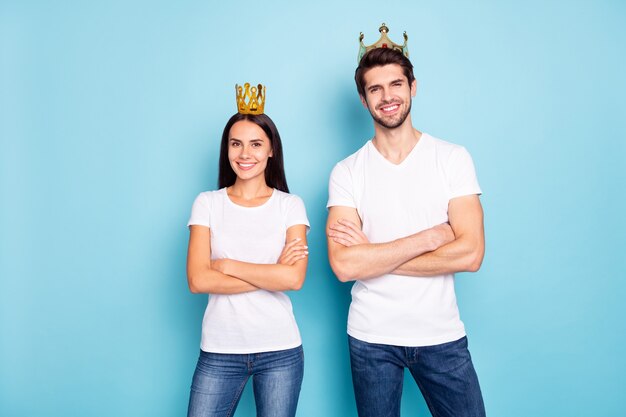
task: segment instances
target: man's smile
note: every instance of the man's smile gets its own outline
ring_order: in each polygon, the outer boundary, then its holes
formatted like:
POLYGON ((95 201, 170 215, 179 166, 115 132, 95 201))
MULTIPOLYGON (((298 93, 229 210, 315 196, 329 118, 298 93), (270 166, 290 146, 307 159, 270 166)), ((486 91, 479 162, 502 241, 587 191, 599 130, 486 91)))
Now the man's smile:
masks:
POLYGON ((382 113, 387 115, 395 112, 399 109, 400 105, 399 103, 393 103, 389 104, 386 104, 378 106, 378 108, 382 113))

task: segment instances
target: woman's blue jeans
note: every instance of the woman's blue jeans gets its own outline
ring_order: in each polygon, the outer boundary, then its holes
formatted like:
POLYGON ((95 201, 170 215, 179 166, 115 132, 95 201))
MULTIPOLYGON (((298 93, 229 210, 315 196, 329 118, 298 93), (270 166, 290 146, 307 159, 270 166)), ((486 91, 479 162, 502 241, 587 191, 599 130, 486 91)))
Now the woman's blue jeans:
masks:
POLYGON ((485 411, 481 392, 478 381, 467 346, 467 337, 455 341, 434 346, 418 347, 407 347, 367 343, 349 336, 352 374, 358 413, 359 417, 399 417, 404 373, 404 368, 408 368, 417 384, 433 417, 485 417, 485 411))
POLYGON ((295 416, 303 376, 304 358, 302 346, 296 348, 278 351, 249 354, 220 354, 201 351, 193 378, 188 411, 188 417, 228 417, 233 416, 244 388, 249 378, 252 377, 256 408, 258 417, 291 417, 295 416))

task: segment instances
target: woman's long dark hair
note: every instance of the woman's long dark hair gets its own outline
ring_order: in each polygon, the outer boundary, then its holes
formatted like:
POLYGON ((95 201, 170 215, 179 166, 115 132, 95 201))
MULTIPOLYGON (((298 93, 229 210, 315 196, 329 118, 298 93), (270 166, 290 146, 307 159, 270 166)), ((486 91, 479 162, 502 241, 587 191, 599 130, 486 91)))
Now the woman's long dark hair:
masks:
POLYGON ((218 186, 220 189, 234 184, 236 180, 236 175, 232 168, 228 157, 229 137, 230 130, 235 123, 244 120, 250 121, 263 129, 270 141, 273 156, 269 158, 265 171, 265 181, 268 186, 288 193, 289 191, 284 170, 283 155, 281 139, 277 129, 270 117, 264 114, 256 115, 235 113, 228 121, 223 131, 220 149, 218 181, 218 186))

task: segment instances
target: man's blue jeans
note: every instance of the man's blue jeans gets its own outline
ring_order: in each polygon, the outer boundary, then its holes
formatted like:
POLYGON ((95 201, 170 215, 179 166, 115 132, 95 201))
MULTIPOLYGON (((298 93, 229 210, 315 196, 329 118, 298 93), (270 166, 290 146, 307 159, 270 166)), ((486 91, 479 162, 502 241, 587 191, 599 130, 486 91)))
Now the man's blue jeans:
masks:
POLYGON ((227 354, 209 353, 201 351, 193 378, 188 411, 188 417, 229 417, 233 415, 248 379, 252 376, 255 400, 258 417, 291 417, 295 416, 303 376, 304 358, 302 346, 296 348, 278 351, 252 354, 227 354))
POLYGON ((408 368, 422 393, 433 417, 485 417, 485 411, 482 396, 477 378, 467 346, 467 337, 455 341, 434 346, 418 347, 407 347, 367 343, 349 336, 349 341, 353 382, 359 417, 399 417, 404 373, 404 367, 408 368))

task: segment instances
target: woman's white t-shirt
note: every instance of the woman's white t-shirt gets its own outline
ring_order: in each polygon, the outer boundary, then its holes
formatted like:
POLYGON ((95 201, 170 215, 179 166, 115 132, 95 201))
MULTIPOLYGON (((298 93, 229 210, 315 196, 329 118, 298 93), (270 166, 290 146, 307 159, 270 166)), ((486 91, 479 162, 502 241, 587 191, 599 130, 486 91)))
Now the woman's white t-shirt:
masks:
MULTIPOLYGON (((246 207, 233 203, 227 195, 226 188, 215 191, 202 192, 195 200, 188 225, 200 225, 210 228, 211 238, 211 259, 229 259, 258 264, 276 264, 285 244, 286 232, 289 227, 300 224, 309 225, 303 201, 297 196, 274 189, 270 198, 262 206, 246 207)), ((281 350, 297 347, 302 343, 289 298, 284 292, 261 290, 232 295, 210 294, 202 325, 201 349, 206 352, 244 354, 281 350)))

